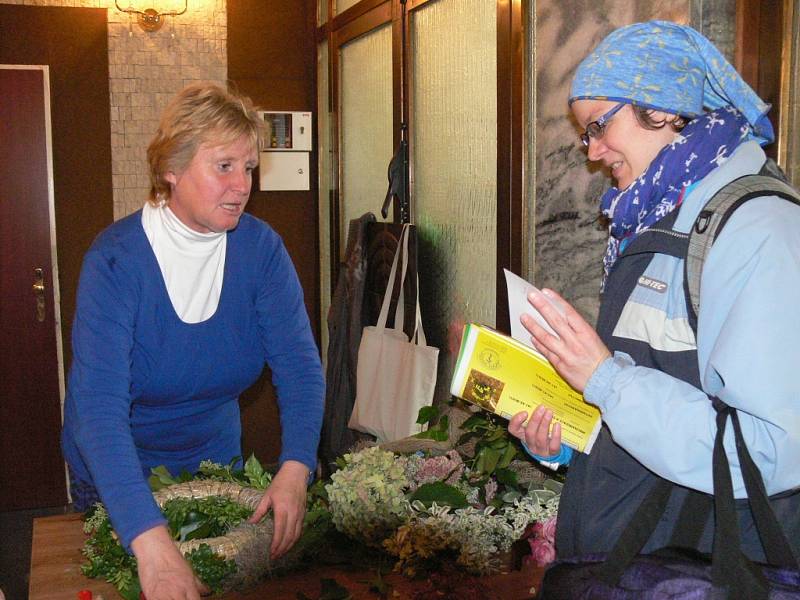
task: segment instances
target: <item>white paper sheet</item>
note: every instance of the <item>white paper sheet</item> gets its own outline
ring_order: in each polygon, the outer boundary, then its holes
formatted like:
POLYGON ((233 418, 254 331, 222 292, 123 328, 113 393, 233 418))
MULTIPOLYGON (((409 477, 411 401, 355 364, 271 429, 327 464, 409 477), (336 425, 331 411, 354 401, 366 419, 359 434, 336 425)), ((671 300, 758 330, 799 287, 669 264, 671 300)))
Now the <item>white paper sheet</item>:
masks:
MULTIPOLYGON (((557 336, 556 333, 543 317, 528 301, 528 294, 533 290, 539 291, 535 286, 504 268, 506 279, 510 321, 512 337, 532 348, 531 335, 520 322, 521 315, 526 313, 533 317, 540 325, 550 333, 557 336)), ((553 306, 563 314, 564 309, 552 300, 548 299, 553 306)))

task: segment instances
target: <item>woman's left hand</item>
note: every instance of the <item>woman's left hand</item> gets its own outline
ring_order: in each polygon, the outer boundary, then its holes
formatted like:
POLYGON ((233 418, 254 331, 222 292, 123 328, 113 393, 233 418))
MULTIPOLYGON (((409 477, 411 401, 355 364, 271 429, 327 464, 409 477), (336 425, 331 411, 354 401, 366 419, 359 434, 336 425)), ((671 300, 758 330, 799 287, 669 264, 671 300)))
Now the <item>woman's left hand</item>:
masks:
POLYGON ((273 561, 284 554, 294 545, 301 535, 306 507, 306 500, 309 471, 305 465, 296 461, 288 460, 281 467, 266 490, 257 508, 248 522, 256 523, 272 508, 274 523, 273 536, 270 551, 270 557, 273 561))
POLYGON ((582 393, 588 381, 601 362, 612 355, 596 332, 570 304, 552 290, 542 290, 529 293, 528 300, 545 319, 559 336, 554 336, 541 327, 530 315, 524 314, 521 319, 522 324, 531 334, 534 345, 550 362, 559 374, 576 390, 582 393), (551 300, 563 309, 563 314, 551 304, 551 300))

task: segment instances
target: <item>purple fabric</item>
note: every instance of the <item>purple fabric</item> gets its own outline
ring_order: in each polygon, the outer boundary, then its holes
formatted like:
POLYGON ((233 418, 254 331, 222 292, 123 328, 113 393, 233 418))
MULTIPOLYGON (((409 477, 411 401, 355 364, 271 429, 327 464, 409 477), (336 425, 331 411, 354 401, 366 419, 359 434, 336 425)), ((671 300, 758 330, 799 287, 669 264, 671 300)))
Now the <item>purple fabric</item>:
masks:
MULTIPOLYGON (((557 561, 547 570, 538 599, 546 600, 695 600, 725 598, 725 591, 714 587, 711 580, 711 561, 693 560, 653 555, 643 555, 636 558, 624 573, 617 587, 612 587, 598 579, 594 572, 594 567, 604 560, 604 555, 589 555, 578 559, 566 559, 557 561)), ((770 585, 770 600, 800 600, 800 573, 787 569, 765 567, 763 571, 770 585)), ((736 598, 736 590, 732 590, 731 598, 736 598)))

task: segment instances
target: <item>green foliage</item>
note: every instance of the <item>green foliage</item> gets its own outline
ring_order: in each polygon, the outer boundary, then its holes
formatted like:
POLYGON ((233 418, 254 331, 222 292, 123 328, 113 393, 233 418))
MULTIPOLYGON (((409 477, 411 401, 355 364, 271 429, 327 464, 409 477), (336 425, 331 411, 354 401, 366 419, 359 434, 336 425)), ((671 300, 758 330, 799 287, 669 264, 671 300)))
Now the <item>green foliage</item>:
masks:
POLYGON ((437 407, 433 406, 424 406, 420 408, 416 422, 418 424, 425 424, 430 425, 434 423, 439 416, 440 411, 437 407))
POLYGON ((410 501, 420 500, 426 507, 430 507, 434 502, 440 506, 449 506, 453 508, 466 508, 469 504, 465 494, 457 488, 441 481, 431 483, 423 484, 412 494, 410 501))
MULTIPOLYGON (((83 553, 89 561, 81 567, 83 574, 91 578, 102 578, 115 586, 125 600, 138 600, 141 589, 138 578, 136 558, 125 551, 116 537, 105 509, 99 503, 94 509, 86 513, 84 529, 90 536, 85 543, 83 553)), ((198 500, 178 499, 169 501, 164 508, 169 522, 170 531, 176 539, 183 540, 220 535, 249 515, 249 509, 236 505, 239 510, 232 509, 233 501, 217 502, 220 498, 212 497, 198 500), (211 528, 209 535, 202 535, 203 528, 211 528), (206 520, 200 519, 197 515, 204 515, 206 520)), ((208 544, 201 544, 198 548, 186 554, 186 558, 197 576, 214 592, 220 591, 226 579, 236 572, 236 564, 213 552, 208 544)))
MULTIPOLYGON (((138 600, 141 589, 138 578, 136 559, 124 550, 113 531, 108 515, 102 505, 98 504, 85 515, 84 531, 90 534, 82 550, 88 561, 82 566, 83 573, 89 578, 102 578, 116 586, 125 600, 138 600)), ((163 510, 171 534, 176 541, 183 541, 221 536, 250 516, 253 511, 226 498, 209 497, 200 499, 176 498, 166 502, 163 510)), ((243 469, 234 469, 242 457, 235 457, 225 466, 205 460, 194 477, 186 471, 175 477, 163 466, 153 468, 148 481, 153 491, 194 479, 206 479, 231 482, 263 490, 271 483, 272 473, 265 469, 255 457, 251 456, 246 462, 243 469)), ((236 564, 213 552, 206 543, 186 555, 196 575, 213 591, 221 590, 225 579, 235 572, 236 564)), ((320 522, 312 530, 318 532, 325 529, 324 518, 311 510, 307 516, 320 522)))
POLYGON ((475 473, 489 475, 495 474, 498 470, 505 470, 516 456, 520 453, 518 441, 508 433, 506 424, 497 417, 488 413, 478 413, 473 415, 464 422, 461 427, 465 432, 459 440, 459 446, 472 438, 477 438, 474 455, 468 463, 475 473))
POLYGON ((221 536, 247 518, 252 514, 251 510, 229 499, 215 496, 203 498, 176 498, 168 501, 164 504, 163 511, 174 539, 181 542, 196 539, 200 539, 221 536))
POLYGON ((234 469, 235 465, 240 461, 242 457, 234 457, 227 466, 208 461, 201 462, 198 474, 198 478, 220 481, 231 482, 259 489, 266 489, 272 481, 273 474, 264 468, 255 456, 251 455, 245 463, 243 469, 234 469))
POLYGON ((235 456, 227 465, 223 465, 210 461, 202 461, 199 467, 197 477, 204 479, 236 483, 244 483, 241 470, 234 470, 235 465, 240 462, 242 456, 235 456))
POLYGON ((125 551, 118 541, 103 505, 97 504, 84 515, 84 530, 92 533, 91 537, 86 541, 83 552, 88 562, 83 564, 81 568, 84 575, 91 578, 101 578, 115 585, 125 600, 138 600, 140 589, 138 580, 136 559, 125 551))
POLYGON ((177 478, 172 476, 165 466, 162 465, 151 469, 151 474, 148 480, 151 490, 155 492, 171 485, 192 480, 192 475, 185 471, 182 472, 177 478))
POLYGON ((259 461, 251 454, 244 467, 244 476, 249 486, 259 489, 266 489, 272 480, 272 474, 264 470, 259 461))
POLYGON ((185 555, 195 573, 213 593, 218 593, 222 591, 224 583, 229 577, 236 573, 237 569, 236 563, 232 560, 228 560, 212 551, 211 547, 207 544, 201 544, 196 548, 185 555))
POLYGON ((425 406, 420 409, 416 423, 422 425, 427 425, 427 429, 413 436, 413 437, 423 439, 432 439, 436 441, 447 441, 449 438, 449 419, 447 415, 442 415, 437 407, 433 406, 425 406))

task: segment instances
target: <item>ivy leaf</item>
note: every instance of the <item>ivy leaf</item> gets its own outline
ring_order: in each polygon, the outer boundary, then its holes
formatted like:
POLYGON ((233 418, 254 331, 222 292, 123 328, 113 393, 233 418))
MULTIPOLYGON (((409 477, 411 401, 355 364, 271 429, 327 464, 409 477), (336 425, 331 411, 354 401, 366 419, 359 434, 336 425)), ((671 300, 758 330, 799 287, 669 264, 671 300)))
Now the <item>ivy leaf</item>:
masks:
POLYGON ((418 500, 429 507, 435 501, 437 505, 444 506, 449 506, 455 508, 465 508, 468 504, 466 497, 460 490, 452 486, 441 481, 424 484, 418 488, 410 498, 411 501, 418 500))
POLYGON ((439 419, 438 423, 434 426, 430 426, 427 430, 414 435, 413 437, 420 439, 432 439, 436 441, 448 441, 449 437, 449 419, 447 415, 443 415, 439 419))
POLYGON ((505 469, 512 461, 516 455, 517 455, 518 451, 515 445, 509 443, 505 448, 502 456, 497 465, 498 469, 505 469))
POLYGON ((436 441, 448 441, 449 438, 448 433, 445 429, 444 431, 436 429, 431 431, 430 438, 436 441))
POLYGON ((418 424, 433 424, 439 416, 439 411, 437 407, 433 406, 424 406, 420 408, 416 422, 418 424))
POLYGON ((476 459, 474 464, 474 468, 477 473, 485 473, 485 467, 484 469, 485 461, 485 455, 483 452, 479 452, 476 456, 476 459))
POLYGON ((206 521, 197 521, 199 522, 192 523, 185 526, 180 529, 180 541, 187 541, 195 539, 202 539, 210 536, 212 529, 212 524, 206 521))
POLYGON ((133 582, 123 590, 118 590, 123 598, 125 600, 140 600, 142 590, 137 576, 134 582, 133 582))
POLYGON ((506 468, 497 468, 494 474, 496 478, 498 483, 504 485, 508 487, 517 488, 519 484, 516 472, 506 468))
POLYGON ((449 418, 447 415, 443 415, 439 420, 436 428, 446 433, 448 431, 449 425, 449 418))
POLYGON ((151 474, 148 481, 152 491, 157 491, 165 487, 178 483, 178 482, 163 465, 151 468, 151 474))
POLYGON ((467 419, 461 426, 462 430, 470 432, 478 431, 480 429, 486 429, 491 425, 484 416, 479 414, 475 414, 467 419))
POLYGON ((482 468, 479 472, 489 473, 493 473, 501 457, 500 451, 490 447, 485 447, 481 449, 479 463, 482 463, 482 468))
POLYGON ((560 494, 563 488, 563 483, 560 482, 553 479, 547 478, 542 483, 543 487, 555 493, 560 494))
POLYGON ((253 453, 246 462, 244 468, 244 473, 247 479, 251 483, 259 483, 261 480, 265 472, 262 466, 253 453))

